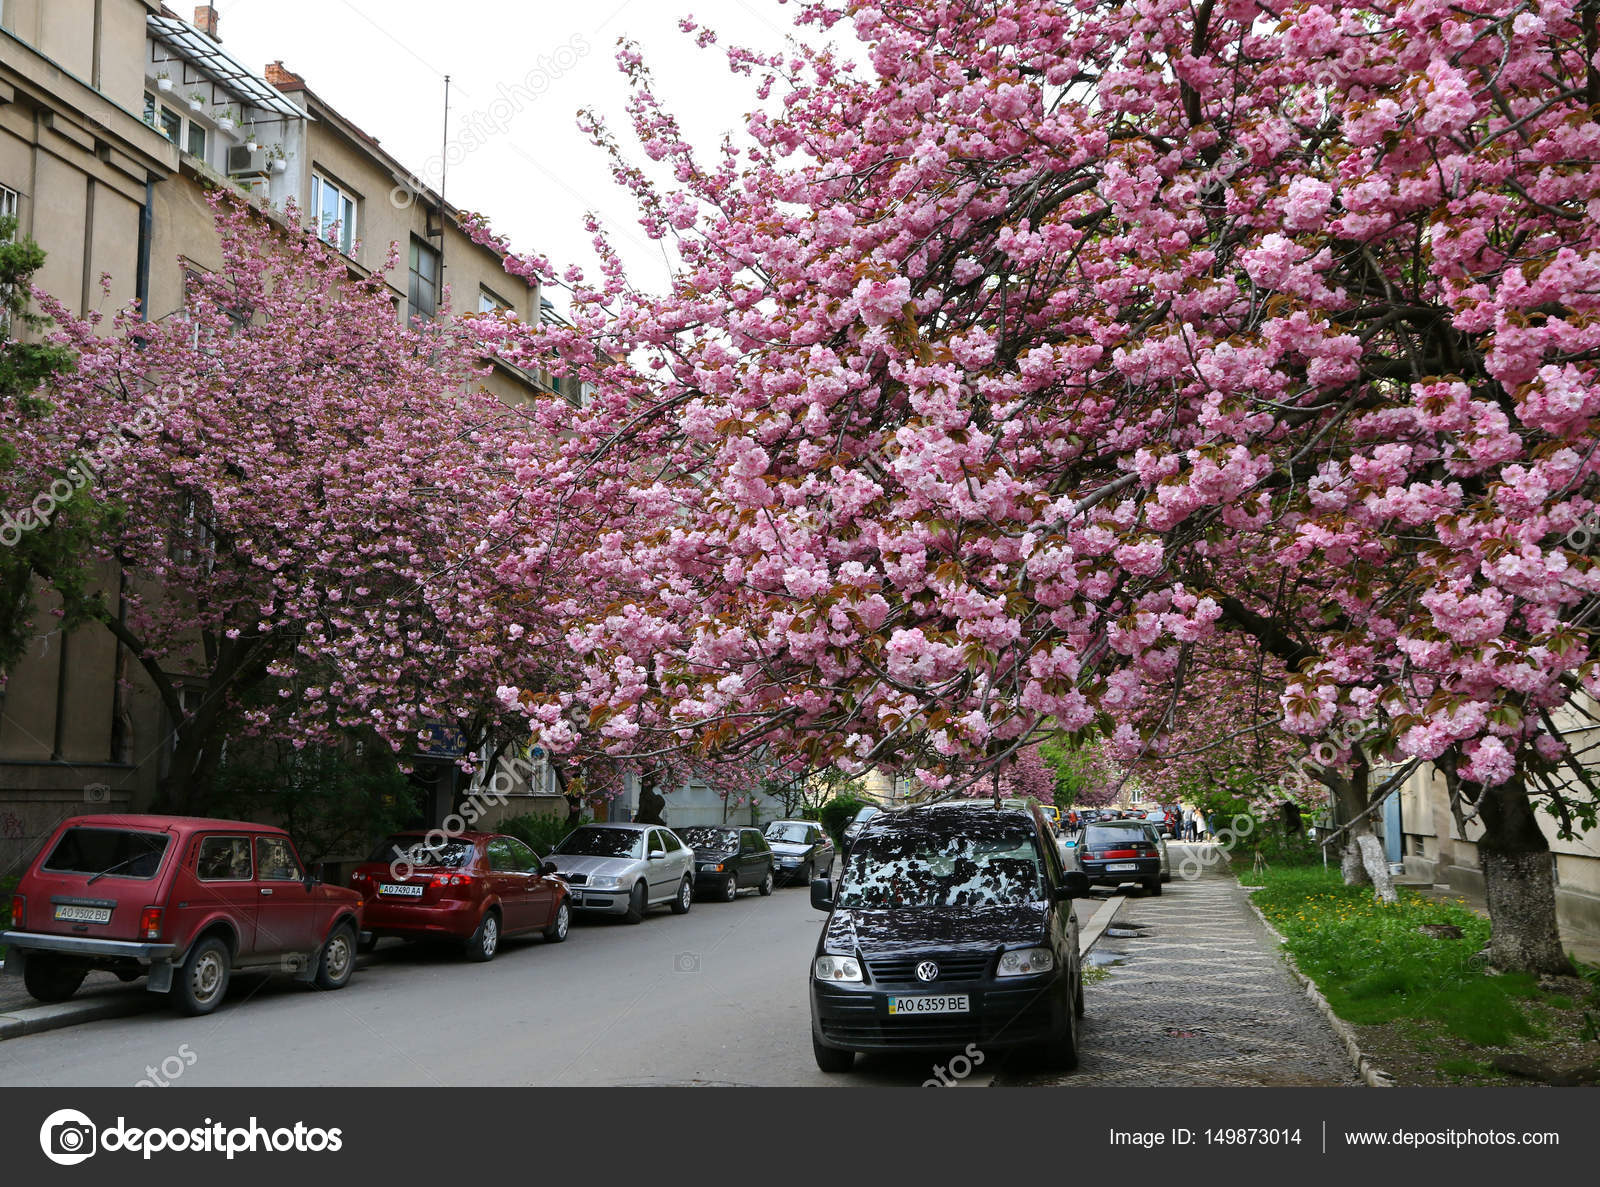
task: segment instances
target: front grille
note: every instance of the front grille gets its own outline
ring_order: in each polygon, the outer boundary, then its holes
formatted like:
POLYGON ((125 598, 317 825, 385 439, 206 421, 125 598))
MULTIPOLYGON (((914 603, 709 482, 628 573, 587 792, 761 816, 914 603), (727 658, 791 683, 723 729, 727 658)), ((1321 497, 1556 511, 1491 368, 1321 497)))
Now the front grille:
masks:
POLYGON ((969 954, 951 954, 925 953, 921 954, 867 958, 867 968, 874 982, 885 984, 927 984, 919 980, 915 970, 924 960, 931 960, 940 967, 936 983, 956 983, 982 980, 988 971, 992 958, 989 953, 969 954))

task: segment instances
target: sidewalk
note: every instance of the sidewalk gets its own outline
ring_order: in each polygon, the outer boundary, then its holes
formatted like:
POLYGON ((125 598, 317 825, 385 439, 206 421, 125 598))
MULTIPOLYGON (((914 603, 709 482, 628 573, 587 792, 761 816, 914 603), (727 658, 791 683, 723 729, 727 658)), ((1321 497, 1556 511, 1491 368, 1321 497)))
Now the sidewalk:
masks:
POLYGON ((1171 845, 1174 878, 1159 898, 1132 891, 1118 916, 1092 951, 1086 968, 1104 968, 1105 978, 1086 981, 1087 1015, 1080 1025, 1080 1066, 1075 1072, 1004 1076, 1002 1083, 1072 1087, 1131 1086, 1353 1086, 1359 1083, 1344 1048, 1288 972, 1273 941, 1262 928, 1223 859, 1189 882, 1176 873, 1184 857, 1201 846, 1171 845))

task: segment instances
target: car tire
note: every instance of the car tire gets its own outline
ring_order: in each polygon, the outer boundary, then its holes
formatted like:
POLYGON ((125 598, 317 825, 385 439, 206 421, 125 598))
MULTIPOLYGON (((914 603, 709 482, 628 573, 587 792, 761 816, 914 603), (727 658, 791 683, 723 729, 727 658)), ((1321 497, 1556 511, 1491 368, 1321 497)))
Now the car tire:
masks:
POLYGON ((210 936, 195 944, 179 970, 170 991, 170 999, 177 1011, 190 1016, 201 1016, 211 1013, 220 1005, 226 993, 231 974, 232 956, 228 945, 218 936, 210 936))
POLYGON ((644 882, 638 882, 630 893, 628 907, 624 916, 625 921, 630 924, 637 924, 642 922, 647 905, 647 890, 644 882))
POLYGON ((501 930, 501 924, 498 912, 492 908, 487 910, 473 934, 466 943, 464 954, 469 961, 482 963, 492 961, 498 950, 501 930))
MULTIPOLYGON (((687 914, 691 908, 693 899, 693 887, 691 879, 687 875, 682 881, 677 895, 670 905, 671 912, 676 915, 687 914)), ((733 895, 729 895, 730 901, 733 895)), ((730 882, 734 881, 730 877, 730 882)))
POLYGON ((1046 1046, 1044 1055, 1049 1066, 1055 1069, 1070 1071, 1076 1069, 1079 1061, 1078 1054, 1078 1033, 1077 1024, 1078 1012, 1076 1003, 1069 1003, 1069 1008, 1063 1011, 1066 1023, 1063 1033, 1050 1041, 1046 1046))
POLYGON ((764 874, 763 879, 758 888, 759 894, 763 897, 770 896, 773 892, 775 881, 774 871, 769 867, 764 874))
POLYGON ((359 941, 355 928, 351 924, 345 923, 336 928, 322 948, 318 960, 315 983, 320 990, 338 990, 348 984, 354 973, 356 952, 359 941))
POLYGON ((814 871, 814 864, 808 861, 805 866, 801 867, 796 873, 796 879, 799 884, 808 887, 812 879, 814 871))
POLYGON ((24 985, 30 996, 42 1003, 52 1004, 66 1001, 74 995, 87 975, 87 969, 76 968, 55 956, 43 953, 34 953, 29 955, 24 967, 24 985))
POLYGON ((728 902, 736 901, 738 890, 737 875, 730 874, 725 876, 718 889, 718 897, 721 901, 728 902))
POLYGON ((852 1069, 855 1059, 855 1052, 848 1050, 841 1050, 823 1046, 813 1034, 813 1048, 815 1061, 820 1071, 830 1074, 844 1073, 852 1069))
POLYGON ((562 942, 566 937, 570 928, 570 909, 568 904, 564 899, 558 906, 555 918, 542 934, 546 942, 555 943, 562 942))
POLYGON ((1074 1013, 1077 1018, 1085 1017, 1086 1005, 1081 963, 1075 979, 1076 985, 1075 992, 1074 1013))
POLYGON ((1161 873, 1160 882, 1163 884, 1170 884, 1172 875, 1169 871, 1161 873))
POLYGON ((1159 896, 1162 892, 1162 880, 1158 877, 1153 879, 1145 879, 1142 884, 1143 888, 1148 895, 1159 896))

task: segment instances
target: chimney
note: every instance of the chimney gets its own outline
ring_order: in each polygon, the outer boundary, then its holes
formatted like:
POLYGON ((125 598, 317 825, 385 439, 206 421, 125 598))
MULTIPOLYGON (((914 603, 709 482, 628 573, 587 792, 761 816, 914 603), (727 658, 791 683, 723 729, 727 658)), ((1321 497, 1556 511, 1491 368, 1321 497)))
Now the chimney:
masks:
POLYGON ((263 77, 269 84, 281 91, 305 90, 305 79, 286 68, 280 58, 264 67, 263 77))
POLYGON ((215 8, 210 5, 195 7, 194 13, 193 24, 203 33, 215 41, 220 41, 218 30, 218 14, 215 8))

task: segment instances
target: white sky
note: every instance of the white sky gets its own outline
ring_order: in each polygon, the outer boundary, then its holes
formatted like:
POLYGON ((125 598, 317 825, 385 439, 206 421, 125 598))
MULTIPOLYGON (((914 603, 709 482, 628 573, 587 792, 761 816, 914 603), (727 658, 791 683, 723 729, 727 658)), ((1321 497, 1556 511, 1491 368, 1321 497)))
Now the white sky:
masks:
MULTIPOLYGON (((518 251, 545 253, 559 269, 576 262, 594 276, 594 256, 581 219, 591 209, 609 226, 637 284, 659 290, 667 272, 662 249, 639 230, 632 203, 611 178, 605 157, 576 127, 576 110, 586 105, 602 112, 636 161, 644 161, 625 119, 627 85, 613 58, 619 35, 638 43, 663 101, 707 159, 724 132, 742 127, 744 113, 755 107, 754 79, 730 75, 723 50, 730 44, 777 50, 792 31, 793 7, 771 0, 458 0, 214 0, 223 44, 254 71, 279 58, 320 96, 373 136, 422 180, 437 185, 426 166, 442 152, 443 75, 451 75, 451 129, 459 137, 475 114, 504 116, 518 83, 538 97, 521 100, 484 143, 447 168, 446 197, 460 208, 484 212, 518 251), (685 14, 719 33, 718 44, 702 51, 676 25, 685 14)), ((194 6, 186 0, 168 0, 186 18, 194 6)), ((564 311, 564 293, 552 292, 551 299, 564 311)))

